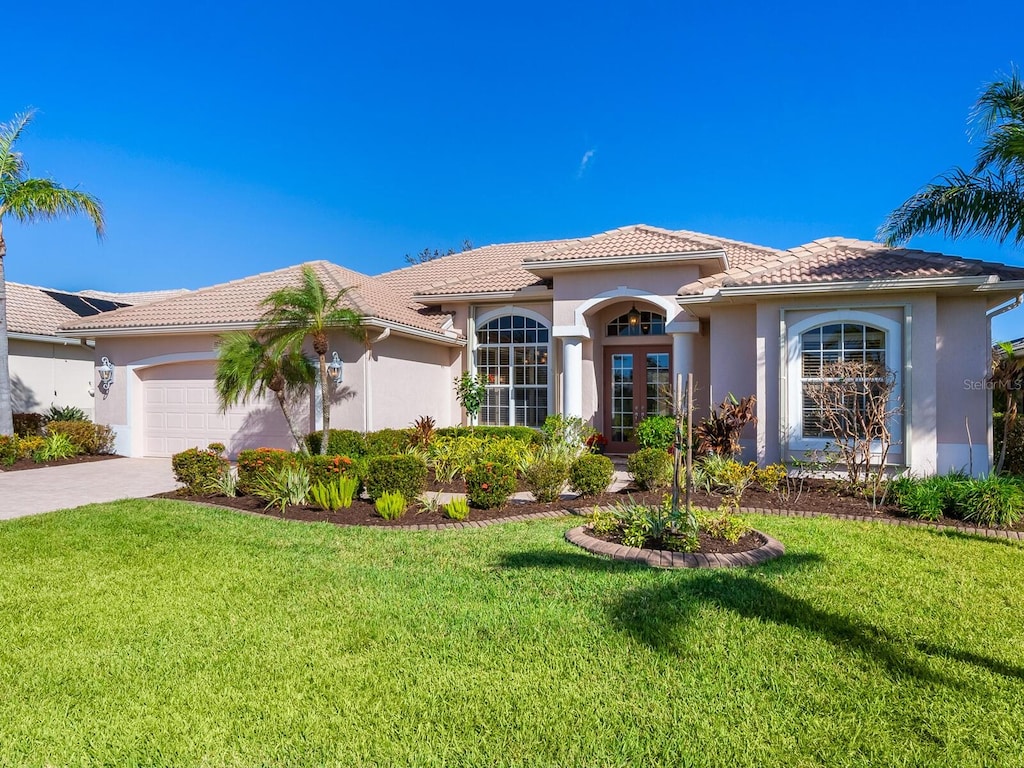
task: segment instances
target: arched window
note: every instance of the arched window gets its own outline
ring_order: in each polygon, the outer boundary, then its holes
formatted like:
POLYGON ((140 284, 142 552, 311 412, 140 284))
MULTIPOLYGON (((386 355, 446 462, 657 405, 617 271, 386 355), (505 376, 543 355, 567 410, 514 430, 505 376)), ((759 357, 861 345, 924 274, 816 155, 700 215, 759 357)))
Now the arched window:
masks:
POLYGON ((549 358, 550 332, 544 322, 518 313, 496 317, 479 326, 476 335, 476 370, 486 376, 488 390, 486 400, 479 413, 480 423, 486 425, 522 425, 534 427, 541 427, 548 414, 549 398, 549 358))
POLYGON ((643 310, 638 310, 634 307, 629 311, 612 320, 606 327, 606 336, 612 337, 619 336, 636 336, 659 335, 665 334, 666 316, 660 313, 643 310))

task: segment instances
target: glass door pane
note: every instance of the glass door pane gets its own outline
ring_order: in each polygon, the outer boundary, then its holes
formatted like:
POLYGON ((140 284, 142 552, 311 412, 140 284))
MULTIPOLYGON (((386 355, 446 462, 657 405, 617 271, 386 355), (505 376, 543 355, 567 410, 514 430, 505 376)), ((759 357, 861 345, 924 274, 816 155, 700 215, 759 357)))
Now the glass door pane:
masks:
POLYGON ((646 354, 646 408, 645 415, 671 415, 671 373, 669 365, 669 353, 665 352, 646 354))
POLYGON ((611 434, 608 438, 613 442, 627 442, 632 439, 634 424, 634 376, 633 353, 611 355, 611 434))

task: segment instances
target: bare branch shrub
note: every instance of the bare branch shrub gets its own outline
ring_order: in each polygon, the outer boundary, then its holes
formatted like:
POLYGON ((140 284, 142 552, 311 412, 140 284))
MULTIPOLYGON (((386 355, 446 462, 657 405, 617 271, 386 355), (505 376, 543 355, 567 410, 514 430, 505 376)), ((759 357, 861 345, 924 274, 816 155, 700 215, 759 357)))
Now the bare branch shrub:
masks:
POLYGON ((832 439, 846 470, 850 485, 864 488, 873 511, 884 499, 886 461, 893 443, 891 428, 903 405, 894 395, 896 387, 896 374, 879 361, 839 360, 822 365, 819 381, 807 384, 804 395, 812 401, 816 413, 811 422, 816 422, 822 434, 832 439))

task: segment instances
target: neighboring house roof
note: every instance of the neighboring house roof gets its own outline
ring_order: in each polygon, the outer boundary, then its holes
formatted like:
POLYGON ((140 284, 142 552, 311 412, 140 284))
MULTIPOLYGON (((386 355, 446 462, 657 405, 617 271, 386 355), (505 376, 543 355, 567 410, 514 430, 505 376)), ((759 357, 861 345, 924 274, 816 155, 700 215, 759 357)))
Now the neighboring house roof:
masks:
POLYGON ((814 284, 840 283, 861 281, 995 276, 1001 280, 1024 280, 1024 269, 914 249, 890 248, 879 243, 831 236, 779 253, 778 257, 761 263, 735 267, 688 284, 678 292, 682 295, 693 295, 733 287, 776 286, 781 287, 814 284))
POLYGON ((6 282, 8 333, 15 335, 52 336, 56 339, 56 332, 61 326, 125 306, 125 303, 52 289, 13 282, 6 282))
MULTIPOLYGON (((213 286, 143 305, 126 308, 63 326, 65 331, 78 333, 130 329, 168 329, 244 327, 253 326, 260 320, 266 309, 262 302, 275 290, 298 285, 303 264, 213 286)), ((346 289, 342 304, 367 319, 392 323, 439 337, 448 337, 439 318, 417 311, 380 280, 325 261, 308 262, 330 293, 346 289)))

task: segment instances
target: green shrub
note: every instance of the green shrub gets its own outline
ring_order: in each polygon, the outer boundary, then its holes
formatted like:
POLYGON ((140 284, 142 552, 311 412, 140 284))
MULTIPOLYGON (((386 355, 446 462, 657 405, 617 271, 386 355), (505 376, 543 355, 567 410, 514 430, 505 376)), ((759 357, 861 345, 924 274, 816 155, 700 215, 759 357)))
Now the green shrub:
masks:
POLYGON ((37 436, 42 436, 46 421, 46 415, 39 413, 13 413, 13 423, 14 433, 20 437, 37 436))
MULTIPOLYGON (((1020 416, 1011 430, 1007 443, 1006 456, 1004 462, 1003 471, 1016 475, 1024 475, 1024 418, 1020 416)), ((996 414, 993 419, 994 459, 997 461, 1001 451, 1003 440, 1003 424, 1004 418, 1002 414, 996 414)))
POLYGON ((287 466, 296 466, 299 460, 296 455, 282 449, 265 448, 249 449, 240 452, 237 459, 238 479, 238 490, 244 494, 255 494, 254 490, 261 474, 268 471, 278 471, 287 466))
POLYGON ((619 529, 620 523, 620 518, 611 510, 596 507, 588 517, 588 523, 593 532, 598 535, 607 535, 619 529))
POLYGON ((564 458, 558 457, 554 458, 541 458, 528 466, 524 474, 525 483, 538 502, 547 503, 553 502, 558 499, 569 477, 569 465, 564 458))
POLYGON ((470 509, 468 502, 465 498, 459 497, 453 498, 444 505, 445 515, 450 519, 457 521, 463 521, 469 517, 470 509))
POLYGON ((671 416, 659 415, 653 415, 645 418, 638 424, 634 436, 637 443, 644 448, 660 448, 667 451, 673 444, 675 439, 675 421, 671 416))
POLYGON ((735 543, 751 530, 750 526, 739 516, 726 509, 720 509, 713 513, 698 514, 698 522, 699 528, 711 536, 725 540, 731 543, 735 543))
POLYGON ((754 480, 761 489, 767 493, 778 493, 783 484, 788 479, 788 471, 785 465, 780 463, 766 465, 763 469, 756 469, 754 473, 754 480))
POLYGON ((370 457, 367 462, 363 482, 370 499, 376 501, 385 492, 398 492, 407 499, 416 499, 425 488, 427 476, 427 467, 421 458, 407 454, 370 457))
POLYGON ((219 442, 212 442, 207 446, 207 450, 208 450, 222 456, 226 450, 226 444, 219 442))
POLYGON ((957 517, 962 515, 961 500, 973 481, 962 472, 954 472, 946 475, 934 476, 923 480, 904 476, 890 480, 887 489, 887 497, 889 502, 896 505, 913 518, 933 522, 945 515, 957 517))
POLYGON ((75 445, 69 436, 63 433, 57 432, 45 437, 43 445, 32 455, 35 462, 43 462, 70 458, 81 453, 79 446, 75 445))
POLYGON ((995 475, 990 475, 986 478, 965 481, 965 486, 959 498, 959 507, 963 513, 963 519, 984 526, 1010 526, 1018 522, 1024 514, 1024 488, 1017 478, 995 475))
POLYGON ((576 459, 569 467, 569 483, 572 490, 582 496, 588 496, 599 495, 605 492, 611 484, 614 473, 614 466, 612 460, 605 456, 594 454, 586 454, 576 459))
POLYGON ((934 483, 924 482, 917 482, 900 489, 901 508, 910 516, 916 519, 933 522, 942 517, 946 509, 947 499, 942 487, 934 483))
MULTIPOLYGON (((354 459, 366 455, 366 447, 363 434, 354 430, 333 430, 329 431, 327 455, 337 455, 346 456, 354 459)), ((322 439, 322 433, 318 431, 307 435, 306 440, 310 453, 319 455, 322 439)))
POLYGON ((279 507, 283 517, 288 505, 300 505, 306 502, 310 493, 310 481, 309 474, 305 467, 297 464, 288 464, 281 467, 265 469, 257 474, 252 490, 253 495, 267 503, 267 508, 279 507))
POLYGON ((552 414, 547 417, 542 428, 544 450, 551 457, 559 457, 565 459, 569 463, 579 456, 590 451, 590 445, 587 441, 598 432, 592 426, 579 417, 570 417, 559 414, 552 414))
POLYGON ((484 509, 498 508, 504 505, 516 488, 516 475, 514 470, 508 466, 491 462, 482 462, 470 468, 466 473, 465 479, 468 499, 471 506, 484 509))
POLYGON ((352 459, 345 456, 330 455, 324 456, 318 455, 298 456, 301 464, 307 469, 312 484, 328 484, 343 476, 352 476, 356 474, 352 459))
POLYGON ((238 482, 237 475, 230 465, 224 467, 216 479, 210 482, 206 488, 206 492, 216 495, 232 498, 237 495, 237 486, 238 482))
POLYGON ((504 464, 511 467, 518 473, 524 472, 535 460, 535 450, 533 445, 513 438, 505 437, 496 438, 492 437, 483 440, 478 454, 472 463, 478 463, 483 462, 499 464, 504 464))
POLYGON ((407 507, 407 502, 405 497, 402 493, 395 491, 384 491, 375 501, 375 508, 382 518, 386 520, 392 520, 401 518, 405 514, 407 507))
POLYGON ((89 418, 84 410, 75 406, 51 406, 44 416, 47 422, 80 421, 90 422, 89 418))
POLYGON ((365 456, 389 456, 403 453, 410 446, 412 437, 410 430, 406 429, 384 429, 364 434, 365 456))
POLYGON ((47 434, 54 434, 59 433, 67 435, 74 444, 84 453, 92 455, 112 453, 114 438, 113 430, 109 426, 96 424, 84 420, 64 421, 51 420, 47 423, 46 430, 47 434))
POLYGON ((542 433, 532 428, 523 426, 478 426, 474 427, 446 427, 435 430, 435 437, 453 437, 472 436, 480 438, 510 438, 534 445, 540 445, 544 439, 542 433))
POLYGON ((627 460, 627 469, 631 475, 635 484, 642 490, 654 490, 666 487, 671 483, 673 469, 672 458, 664 449, 644 448, 629 456, 627 460))
POLYGON ((224 469, 230 466, 227 460, 213 452, 195 447, 185 450, 172 456, 172 467, 176 480, 182 484, 189 495, 202 495, 208 492, 208 488, 217 481, 224 469))
POLYGON ((20 443, 21 441, 17 435, 0 435, 0 464, 7 466, 13 465, 20 457, 21 453, 20 443))

